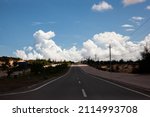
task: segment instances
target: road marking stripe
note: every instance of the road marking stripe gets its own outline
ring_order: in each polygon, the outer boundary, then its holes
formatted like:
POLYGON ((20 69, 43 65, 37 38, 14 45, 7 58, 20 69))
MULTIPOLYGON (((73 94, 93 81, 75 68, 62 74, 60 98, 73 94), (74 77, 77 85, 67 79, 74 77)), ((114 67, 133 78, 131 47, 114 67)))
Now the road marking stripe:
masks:
POLYGON ((108 83, 119 87, 125 89, 136 93, 144 96, 150 98, 150 95, 148 95, 139 91, 134 90, 126 87, 124 86, 122 86, 118 84, 112 82, 101 78, 97 78, 97 77, 91 74, 90 75, 97 79, 101 80, 108 83))
POLYGON ((97 76, 97 77, 91 74, 86 72, 80 68, 80 69, 82 73, 90 75, 95 78, 99 80, 101 80, 108 83, 116 86, 122 88, 133 92, 144 96, 150 98, 150 95, 143 93, 142 92, 131 89, 124 86, 118 85, 120 84, 114 83, 112 82, 107 80, 106 78, 106 80, 101 78, 99 77, 101 76, 97 76), (100 78, 97 78, 98 77, 100 78))
POLYGON ((85 73, 86 74, 90 75, 99 80, 102 80, 103 81, 111 84, 119 87, 133 92, 144 96, 150 98, 150 95, 143 93, 142 92, 131 89, 124 86, 122 86, 116 83, 114 83, 110 81, 100 78, 100 77, 100 76, 95 77, 97 76, 95 76, 91 74, 86 72, 80 68, 81 72, 85 73), (97 77, 98 77, 99 77, 98 79, 97 77))
POLYGON ((56 81, 65 76, 71 71, 71 66, 67 73, 62 76, 59 77, 44 84, 34 89, 21 92, 8 93, 4 94, 0 94, 0 96, 4 96, 13 95, 22 94, 31 92, 36 91, 44 87, 49 84, 51 84, 51 83, 56 81))
POLYGON ((87 95, 84 89, 82 89, 83 98, 84 96, 86 99, 87 95))

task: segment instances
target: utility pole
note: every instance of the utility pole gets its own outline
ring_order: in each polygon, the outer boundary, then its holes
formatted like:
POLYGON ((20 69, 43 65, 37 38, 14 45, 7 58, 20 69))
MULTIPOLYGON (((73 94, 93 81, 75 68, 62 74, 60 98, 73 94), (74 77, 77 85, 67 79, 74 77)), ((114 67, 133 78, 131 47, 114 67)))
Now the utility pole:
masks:
POLYGON ((95 63, 97 60, 97 55, 95 53, 95 63))
POLYGON ((112 68, 111 63, 111 44, 109 44, 109 54, 110 64, 109 68, 110 66, 109 70, 111 73, 111 66, 112 68))

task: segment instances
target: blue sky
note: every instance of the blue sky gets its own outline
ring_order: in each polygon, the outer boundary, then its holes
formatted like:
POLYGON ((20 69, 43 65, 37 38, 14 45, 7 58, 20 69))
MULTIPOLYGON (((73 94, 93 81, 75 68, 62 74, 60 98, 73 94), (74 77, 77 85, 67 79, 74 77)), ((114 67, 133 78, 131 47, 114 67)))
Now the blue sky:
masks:
POLYGON ((150 4, 150 0, 144 0, 141 2, 130 3, 131 0, 127 0, 128 4, 123 4, 123 0, 0 0, 0 56, 15 56, 14 53, 16 50, 21 49, 26 46, 34 46, 34 39, 33 35, 37 30, 42 30, 46 32, 50 31, 54 31, 56 35, 53 40, 54 40, 56 44, 63 48, 70 49, 74 44, 78 48, 82 48, 83 43, 87 40, 92 38, 96 34, 106 32, 111 32, 113 31, 122 35, 126 36, 130 36, 133 42, 140 41, 149 33, 150 25, 150 21, 149 21, 137 31, 136 31, 150 16, 150 12, 149 8, 147 8, 150 4), (92 8, 94 4, 99 6, 103 1, 112 7, 104 10, 100 10, 92 8))

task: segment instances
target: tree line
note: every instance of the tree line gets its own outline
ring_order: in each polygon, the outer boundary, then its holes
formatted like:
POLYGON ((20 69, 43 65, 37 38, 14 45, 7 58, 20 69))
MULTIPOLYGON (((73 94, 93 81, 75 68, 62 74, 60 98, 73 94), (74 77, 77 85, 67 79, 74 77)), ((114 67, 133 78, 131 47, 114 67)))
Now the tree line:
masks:
POLYGON ((7 57, 0 57, 0 61, 3 62, 1 65, 0 69, 3 71, 6 71, 7 75, 7 77, 10 77, 14 72, 21 71, 30 70, 30 74, 35 75, 41 75, 45 76, 59 73, 64 72, 68 67, 71 63, 72 62, 60 61, 62 62, 51 61, 50 59, 46 60, 44 59, 30 60, 22 62, 17 62, 22 59, 17 58, 7 57), (9 60, 12 60, 13 62, 13 63, 11 66, 9 60), (54 65, 56 66, 53 66, 54 65))
MULTIPOLYGON (((135 73, 146 74, 148 73, 149 75, 150 71, 150 49, 147 48, 149 47, 145 47, 144 51, 141 53, 141 57, 143 57, 139 60, 135 61, 129 60, 130 61, 125 61, 122 59, 119 61, 113 60, 111 61, 111 65, 118 64, 118 65, 127 64, 134 65, 132 66, 138 65, 138 68, 134 69, 133 73, 134 72, 135 73)), ((83 61, 82 62, 82 63, 87 64, 96 68, 99 69, 103 70, 104 69, 100 67, 103 66, 109 66, 110 68, 110 61, 96 61, 92 59, 87 59, 83 61)), ((113 72, 113 69, 112 70, 113 72)))

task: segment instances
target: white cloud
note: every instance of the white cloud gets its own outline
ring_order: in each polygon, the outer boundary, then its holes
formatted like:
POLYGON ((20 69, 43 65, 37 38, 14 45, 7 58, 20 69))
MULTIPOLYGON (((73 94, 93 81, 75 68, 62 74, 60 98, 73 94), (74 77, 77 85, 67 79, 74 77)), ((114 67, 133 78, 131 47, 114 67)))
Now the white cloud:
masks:
POLYGON ((122 27, 125 28, 125 31, 130 32, 135 30, 133 25, 127 24, 122 25, 122 27))
POLYGON ((145 8, 148 10, 150 10, 150 5, 145 8))
POLYGON ((51 31, 47 32, 45 32, 41 30, 38 31, 33 34, 34 39, 35 37, 35 42, 34 47, 26 47, 22 50, 17 50, 16 52, 16 56, 17 56, 24 59, 49 59, 49 58, 53 60, 59 61, 61 60, 65 60, 78 61, 82 59, 82 57, 81 57, 79 52, 76 47, 73 47, 68 50, 63 50, 57 45, 56 44, 52 39, 55 35, 55 33, 51 31))
POLYGON ((147 0, 123 0, 124 7, 125 6, 127 6, 135 4, 142 3, 146 1, 147 0))
MULTIPOLYGON (((24 50, 16 50, 15 55, 16 53, 16 56, 26 60, 27 58, 27 56, 24 50)), ((29 59, 30 59, 30 58, 29 57, 29 59)))
POLYGON ((129 20, 138 25, 140 25, 140 24, 144 19, 144 17, 138 16, 134 16, 129 20))
POLYGON ((112 5, 111 5, 104 1, 100 2, 97 4, 95 4, 92 6, 92 10, 97 11, 104 11, 113 9, 112 5))
POLYGON ((125 24, 121 26, 124 28, 133 28, 134 26, 129 24, 125 24))
POLYGON ((144 18, 139 16, 133 16, 132 19, 137 21, 141 21, 145 19, 144 18))
POLYGON ((150 34, 143 40, 139 42, 136 43, 132 42, 128 36, 124 36, 115 32, 107 32, 96 34, 90 39, 86 40, 88 41, 83 42, 83 46, 81 49, 77 49, 76 46, 74 46, 69 49, 63 49, 54 42, 52 38, 55 36, 55 33, 51 31, 47 32, 45 32, 41 30, 38 31, 33 34, 33 35, 35 39, 35 43, 33 47, 29 46, 30 47, 26 47, 22 50, 16 50, 15 55, 16 53, 16 56, 21 58, 24 59, 38 59, 36 58, 43 59, 49 59, 58 61, 63 60, 79 61, 86 58, 91 58, 95 59, 95 55, 99 60, 109 60, 109 50, 108 46, 111 42, 112 48, 112 59, 114 60, 118 60, 122 59, 127 60, 135 60, 140 59, 140 52, 143 51, 143 47, 147 44, 145 43, 150 43, 150 34))
POLYGON ((129 32, 136 30, 132 28, 127 28, 126 31, 129 32))
POLYGON ((28 51, 32 51, 33 49, 30 45, 27 49, 28 51))
POLYGON ((37 41, 40 41, 52 39, 54 36, 55 38, 55 33, 51 31, 45 33, 44 31, 40 30, 36 32, 33 34, 33 35, 37 41))
POLYGON ((87 41, 83 43, 83 47, 81 51, 82 56, 85 58, 94 58, 95 54, 97 53, 98 47, 92 40, 87 40, 87 41))
MULTIPOLYGON (((114 60, 118 60, 122 59, 127 60, 136 60, 140 58, 140 53, 142 50, 140 44, 142 42, 140 42, 136 44, 131 41, 129 37, 118 34, 114 32, 104 32, 106 33, 101 33, 94 35, 92 39, 84 43, 83 47, 82 54, 90 57, 93 58, 95 57, 95 55, 101 60, 109 60, 109 53, 108 46, 111 42, 112 50, 112 59, 114 60), (85 45, 86 43, 86 47, 85 45), (90 49, 91 48, 93 49, 90 49)), ((150 39, 149 40, 150 42, 150 39)))

